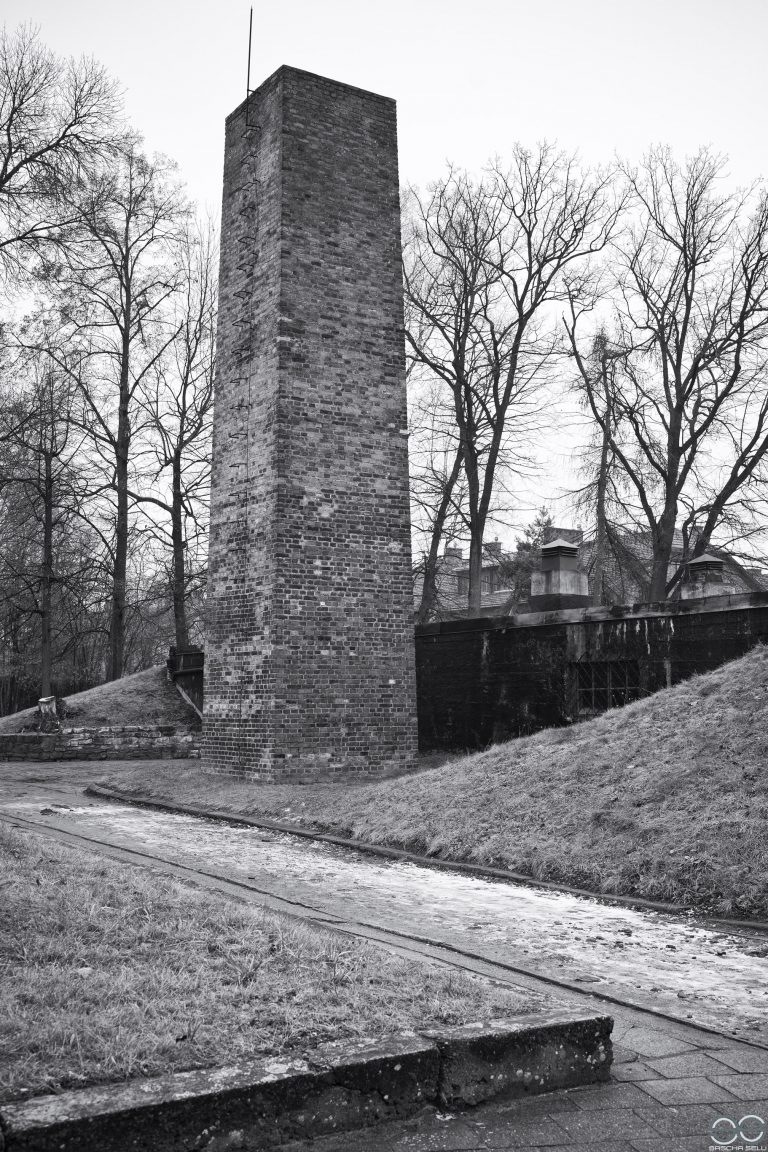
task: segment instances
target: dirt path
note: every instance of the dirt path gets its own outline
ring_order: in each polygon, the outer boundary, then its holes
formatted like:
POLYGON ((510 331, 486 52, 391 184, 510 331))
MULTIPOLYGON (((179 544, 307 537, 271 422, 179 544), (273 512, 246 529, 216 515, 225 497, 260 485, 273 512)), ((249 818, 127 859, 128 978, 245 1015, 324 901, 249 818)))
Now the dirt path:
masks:
POLYGON ((741 1038, 768 1045, 768 939, 755 934, 731 935, 666 915, 605 906, 596 901, 419 867, 410 863, 386 861, 285 835, 84 798, 80 793, 87 770, 70 771, 56 779, 26 766, 26 773, 1 772, 0 812, 116 849, 137 852, 164 864, 233 883, 240 891, 276 901, 314 920, 328 920, 368 935, 383 934, 410 943, 449 949, 464 957, 551 980, 741 1038))

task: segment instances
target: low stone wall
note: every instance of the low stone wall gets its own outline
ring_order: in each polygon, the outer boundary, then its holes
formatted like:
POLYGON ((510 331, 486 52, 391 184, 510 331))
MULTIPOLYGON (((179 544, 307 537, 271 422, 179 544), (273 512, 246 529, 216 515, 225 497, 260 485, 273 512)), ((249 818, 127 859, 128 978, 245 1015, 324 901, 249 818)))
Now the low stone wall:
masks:
POLYGON ((18 760, 31 761, 136 759, 169 759, 199 757, 199 734, 169 725, 131 725, 131 726, 95 728, 66 728, 56 733, 38 733, 34 732, 8 733, 0 735, 0 761, 18 760))

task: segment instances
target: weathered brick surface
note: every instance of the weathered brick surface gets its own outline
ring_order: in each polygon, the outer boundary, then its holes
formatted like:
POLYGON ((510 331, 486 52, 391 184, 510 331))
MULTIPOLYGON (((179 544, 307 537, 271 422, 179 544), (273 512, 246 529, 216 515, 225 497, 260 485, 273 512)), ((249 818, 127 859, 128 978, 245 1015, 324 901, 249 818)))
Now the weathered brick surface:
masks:
POLYGON ((219 771, 268 780, 382 774, 406 768, 415 751, 416 731, 407 468, 407 450, 395 106, 394 101, 283 66, 228 119, 224 175, 217 400, 215 413, 203 756, 219 771))

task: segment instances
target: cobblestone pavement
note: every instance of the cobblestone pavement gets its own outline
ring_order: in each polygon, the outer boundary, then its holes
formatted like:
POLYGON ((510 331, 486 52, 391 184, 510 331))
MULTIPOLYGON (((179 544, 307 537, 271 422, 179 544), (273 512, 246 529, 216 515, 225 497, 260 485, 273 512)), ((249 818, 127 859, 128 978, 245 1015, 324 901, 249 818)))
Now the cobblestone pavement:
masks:
POLYGON ((76 791, 83 781, 82 769, 56 782, 54 766, 0 766, 0 812, 47 826, 50 831, 98 841, 103 851, 145 853, 142 861, 156 867, 202 869, 211 883, 225 889, 227 877, 255 901, 285 903, 293 913, 451 961, 583 1009, 610 1013, 615 1018, 613 1083, 449 1114, 427 1110, 416 1119, 291 1146, 293 1152, 390 1152, 487 1149, 664 1150, 768 1148, 768 1049, 738 1041, 741 1036, 768 1045, 768 963, 765 937, 725 934, 667 916, 606 907, 596 902, 375 859, 287 836, 85 799, 76 791), (673 1021, 599 998, 611 996, 678 1017, 673 1021), (516 969, 583 986, 584 993, 556 988, 516 969))

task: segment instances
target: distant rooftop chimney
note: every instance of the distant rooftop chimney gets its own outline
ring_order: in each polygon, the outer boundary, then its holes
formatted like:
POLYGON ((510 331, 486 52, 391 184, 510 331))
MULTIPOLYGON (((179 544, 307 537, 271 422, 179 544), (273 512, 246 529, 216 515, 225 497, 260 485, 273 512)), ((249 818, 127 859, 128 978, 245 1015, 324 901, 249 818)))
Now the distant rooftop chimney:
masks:
POLYGON ((582 544, 583 536, 583 530, 579 528, 567 528, 552 526, 544 530, 543 535, 543 544, 547 544, 558 539, 578 545, 582 544))
POLYGON ((444 550, 444 559, 461 561, 463 558, 463 552, 461 548, 453 545, 451 546, 446 546, 444 550))
MULTIPOLYGON (((578 567, 578 540, 569 539, 560 534, 541 547, 541 571, 532 573, 531 582, 530 611, 552 611, 561 609, 587 606, 590 602, 587 577, 578 567)), ((578 534, 580 539, 581 530, 573 530, 570 535, 578 534)))
POLYGON ((687 562, 680 590, 681 599, 691 599, 732 594, 735 590, 735 586, 725 581, 724 574, 724 564, 723 559, 709 553, 705 553, 687 562))
POLYGON ((498 538, 484 544, 484 550, 489 556, 500 559, 502 554, 502 545, 498 538))
POLYGON ((559 567, 576 569, 578 561, 578 545, 561 537, 559 537, 541 546, 542 570, 549 570, 559 567))
POLYGON ((724 563, 722 559, 706 552, 699 556, 693 559, 688 562, 688 568, 689 572, 694 573, 709 571, 718 572, 723 572, 724 563))

